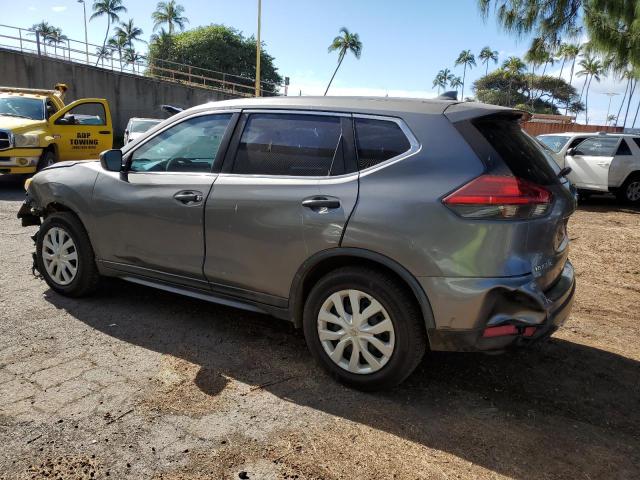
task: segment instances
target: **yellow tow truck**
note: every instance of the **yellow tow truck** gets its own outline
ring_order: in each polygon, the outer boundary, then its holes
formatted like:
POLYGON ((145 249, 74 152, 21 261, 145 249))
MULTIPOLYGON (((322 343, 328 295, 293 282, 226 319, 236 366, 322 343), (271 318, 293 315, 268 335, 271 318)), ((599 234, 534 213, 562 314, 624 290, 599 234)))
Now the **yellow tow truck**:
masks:
POLYGON ((56 84, 53 90, 0 87, 0 174, 29 174, 34 173, 58 161, 97 159, 102 151, 112 149, 113 137, 112 121, 108 102, 104 99, 91 98, 81 99, 65 105, 64 97, 68 87, 64 84, 56 84))

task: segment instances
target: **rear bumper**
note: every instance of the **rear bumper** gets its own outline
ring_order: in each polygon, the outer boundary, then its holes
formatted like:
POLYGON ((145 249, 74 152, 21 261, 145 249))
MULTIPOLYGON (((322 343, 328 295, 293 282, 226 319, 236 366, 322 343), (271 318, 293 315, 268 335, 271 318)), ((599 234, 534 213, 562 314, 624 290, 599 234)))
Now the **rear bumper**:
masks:
POLYGON ((437 351, 500 351, 512 347, 526 346, 548 337, 564 323, 570 314, 575 292, 575 282, 574 269, 568 260, 553 286, 544 292, 536 288, 531 276, 503 279, 458 279, 454 282, 440 282, 438 294, 432 296, 434 281, 422 282, 432 303, 436 326, 428 331, 431 350, 437 351), (512 324, 516 328, 516 332, 508 335, 492 337, 483 336, 485 328, 512 324), (441 288, 448 283, 451 289, 448 303, 438 301, 447 294, 441 288))

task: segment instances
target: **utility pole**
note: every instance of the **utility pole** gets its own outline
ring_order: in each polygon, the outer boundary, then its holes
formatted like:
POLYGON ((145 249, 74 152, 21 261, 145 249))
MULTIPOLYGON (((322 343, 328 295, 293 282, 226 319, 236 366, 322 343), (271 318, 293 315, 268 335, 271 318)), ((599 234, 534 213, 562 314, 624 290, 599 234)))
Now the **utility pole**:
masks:
POLYGON ((86 9, 86 5, 85 0, 78 0, 78 3, 80 3, 83 5, 84 21, 85 42, 86 56, 86 63, 89 64, 89 58, 88 39, 87 26, 86 9))
POLYGON ((255 91, 255 96, 258 97, 261 95, 260 78, 260 68, 261 46, 261 41, 260 37, 261 29, 261 0, 258 0, 258 24, 257 29, 256 52, 256 68, 255 91))
MULTIPOLYGON (((605 119, 605 126, 608 126, 609 120, 609 116, 610 108, 613 96, 616 96, 620 94, 618 93, 612 92, 608 92, 604 94, 609 97, 609 99, 607 113, 605 119)), ((617 124, 618 119, 616 117, 616 126, 617 124)))

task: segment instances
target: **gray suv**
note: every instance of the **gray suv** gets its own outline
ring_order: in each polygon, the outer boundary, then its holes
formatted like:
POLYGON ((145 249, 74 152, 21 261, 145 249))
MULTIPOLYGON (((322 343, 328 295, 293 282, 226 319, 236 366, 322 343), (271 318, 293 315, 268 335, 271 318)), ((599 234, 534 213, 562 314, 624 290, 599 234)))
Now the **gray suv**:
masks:
POLYGON ((500 351, 546 338, 568 317, 575 288, 573 268, 568 260, 567 222, 576 205, 568 182, 559 174, 557 165, 519 127, 520 112, 495 106, 443 99, 425 100, 374 98, 291 97, 224 101, 195 107, 171 117, 122 149, 104 152, 99 162, 63 162, 42 171, 34 177, 19 215, 25 225, 40 225, 36 240, 35 267, 54 291, 67 296, 83 296, 96 289, 100 276, 118 277, 131 282, 286 319, 303 329, 311 354, 336 378, 358 389, 386 388, 398 384, 414 370, 426 351, 500 351))

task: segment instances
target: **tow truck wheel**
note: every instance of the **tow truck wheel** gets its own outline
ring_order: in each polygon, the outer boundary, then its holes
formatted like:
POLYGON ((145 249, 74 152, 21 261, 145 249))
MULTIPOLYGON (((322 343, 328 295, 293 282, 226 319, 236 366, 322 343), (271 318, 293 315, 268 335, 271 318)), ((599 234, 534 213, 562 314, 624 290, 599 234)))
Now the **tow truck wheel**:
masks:
POLYGON ((99 274, 96 266, 94 252, 84 226, 72 212, 57 212, 48 216, 43 222, 37 235, 36 248, 36 265, 38 270, 51 289, 66 296, 77 297, 88 295, 96 289, 99 279, 99 274))
POLYGON ((50 166, 54 164, 56 160, 55 154, 50 150, 46 150, 42 155, 37 165, 36 172, 38 172, 45 168, 50 166))

